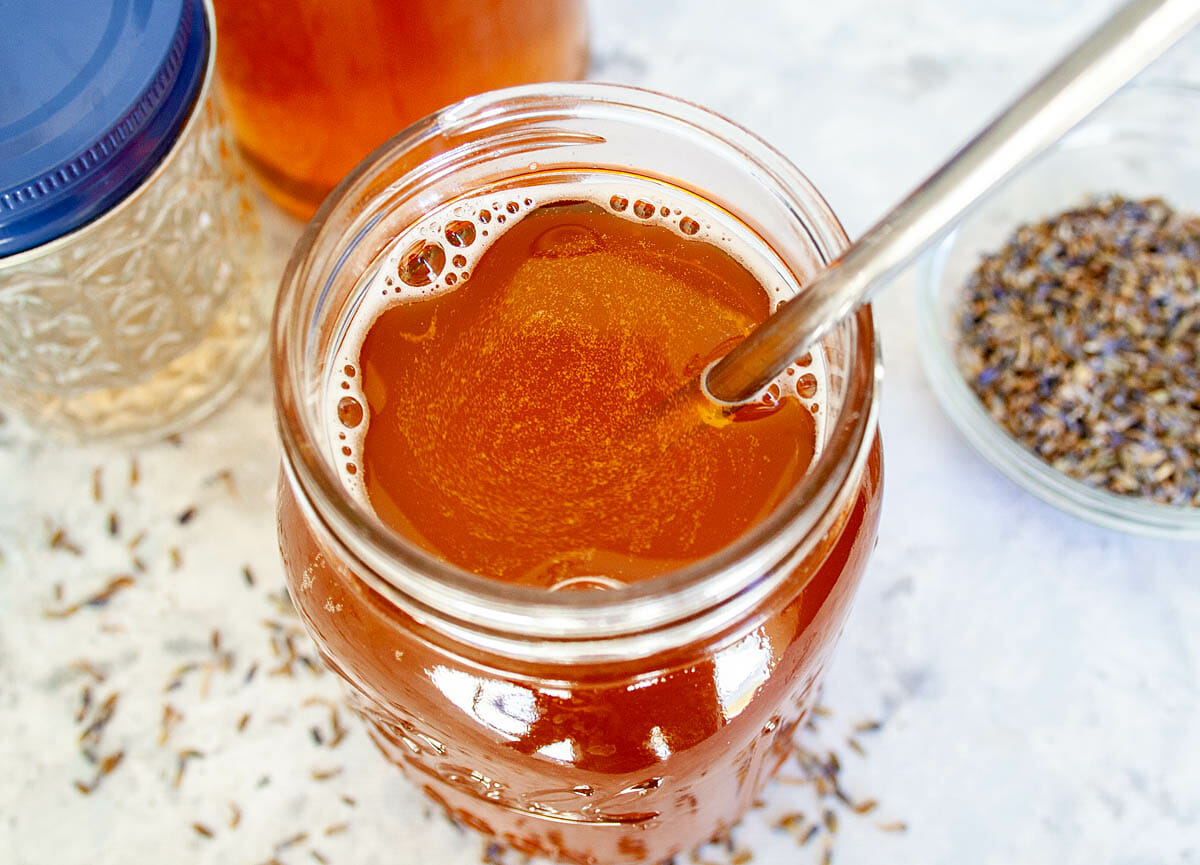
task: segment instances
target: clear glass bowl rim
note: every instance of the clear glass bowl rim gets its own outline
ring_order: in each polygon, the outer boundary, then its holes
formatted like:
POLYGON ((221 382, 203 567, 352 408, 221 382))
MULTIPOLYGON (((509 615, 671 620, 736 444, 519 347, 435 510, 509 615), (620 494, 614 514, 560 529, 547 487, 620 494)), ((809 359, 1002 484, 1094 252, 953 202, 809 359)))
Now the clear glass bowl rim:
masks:
MULTIPOLYGON (((917 268, 917 317, 919 349, 925 371, 938 402, 965 439, 988 463, 1033 495, 1057 508, 1098 525, 1131 533, 1175 539, 1200 540, 1200 507, 1176 506, 1155 503, 1094 488, 1054 469, 1017 442, 993 420, 960 373, 942 320, 947 303, 954 302, 953 287, 944 286, 946 261, 958 238, 961 222, 922 257, 917 268)), ((1120 110, 1127 100, 1148 99, 1181 100, 1192 105, 1194 113, 1200 117, 1200 84, 1164 79, 1133 83, 1120 91, 1035 162, 1067 149, 1077 140, 1087 147, 1102 146, 1102 139, 1094 133, 1103 125, 1114 127, 1103 137, 1110 139, 1132 130, 1121 128, 1120 110)), ((969 221, 988 211, 989 199, 982 200, 962 221, 969 221)), ((1137 140, 1160 140, 1138 127, 1137 140)), ((1165 140, 1177 140, 1178 130, 1164 130, 1165 140)), ((1004 184, 1019 182, 1027 170, 1022 169, 1004 184)))

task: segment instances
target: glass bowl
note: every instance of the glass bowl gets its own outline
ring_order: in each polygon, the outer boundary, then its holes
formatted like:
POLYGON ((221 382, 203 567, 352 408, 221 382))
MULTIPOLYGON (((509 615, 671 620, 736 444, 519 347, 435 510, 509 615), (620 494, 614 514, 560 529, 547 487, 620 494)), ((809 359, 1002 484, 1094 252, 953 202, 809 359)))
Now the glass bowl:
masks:
POLYGON ((1103 526, 1136 533, 1200 540, 1200 507, 1159 504, 1093 487, 1061 473, 1029 451, 992 418, 959 371, 954 355, 957 338, 955 319, 963 285, 983 254, 1000 249, 1019 225, 1038 221, 1112 192, 1130 199, 1161 197, 1177 210, 1200 213, 1200 117, 1200 87, 1176 82, 1153 82, 1133 85, 1118 93, 1054 147, 980 203, 919 263, 918 335, 923 364, 942 407, 973 447, 989 462, 1028 491, 1060 509, 1103 526))

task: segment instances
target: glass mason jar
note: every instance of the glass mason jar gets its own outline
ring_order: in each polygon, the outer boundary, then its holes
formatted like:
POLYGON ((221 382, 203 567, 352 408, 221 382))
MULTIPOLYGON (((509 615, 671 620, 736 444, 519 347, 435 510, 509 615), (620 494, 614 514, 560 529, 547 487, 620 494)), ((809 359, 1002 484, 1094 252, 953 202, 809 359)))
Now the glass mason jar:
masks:
MULTIPOLYGON (((271 299, 263 239, 253 201, 229 133, 211 96, 216 41, 211 6, 198 0, 161 3, 139 20, 122 4, 113 5, 110 32, 125 21, 129 55, 145 48, 160 14, 163 34, 161 68, 119 68, 111 73, 147 77, 152 82, 131 107, 117 101, 110 116, 89 116, 79 123, 81 140, 96 142, 88 150, 3 192, 13 222, 0 225, 0 405, 16 410, 34 427, 68 439, 123 438, 170 431, 211 410, 234 390, 262 358, 271 299)), ((45 111, 69 99, 98 99, 82 73, 48 101, 45 111)), ((108 4, 99 4, 87 14, 109 15, 108 4)))
POLYGON ((606 591, 555 592, 494 581, 456 569, 385 527, 341 482, 337 437, 323 405, 339 341, 365 287, 362 279, 392 238, 441 203, 488 189, 518 189, 529 177, 597 170, 662 181, 704 197, 756 232, 801 285, 844 250, 848 239, 817 191, 780 154, 734 124, 697 107, 649 92, 603 84, 511 88, 467 100, 409 128, 370 156, 327 200, 302 237, 286 272, 276 311, 272 346, 277 416, 284 454, 278 506, 280 544, 292 598, 328 664, 346 681, 351 699, 380 748, 454 818, 523 851, 580 863, 656 862, 692 848, 736 822, 789 750, 791 737, 815 701, 818 685, 877 534, 882 467, 876 426, 879 366, 871 311, 862 308, 823 342, 828 378, 825 439, 806 474, 777 509, 720 553, 673 572, 606 591))
POLYGON ((215 0, 222 40, 218 71, 240 147, 256 177, 271 198, 299 218, 308 219, 337 182, 363 158, 395 132, 431 112, 484 90, 528 83, 580 78, 588 65, 586 11, 582 0, 235 0, 215 0))

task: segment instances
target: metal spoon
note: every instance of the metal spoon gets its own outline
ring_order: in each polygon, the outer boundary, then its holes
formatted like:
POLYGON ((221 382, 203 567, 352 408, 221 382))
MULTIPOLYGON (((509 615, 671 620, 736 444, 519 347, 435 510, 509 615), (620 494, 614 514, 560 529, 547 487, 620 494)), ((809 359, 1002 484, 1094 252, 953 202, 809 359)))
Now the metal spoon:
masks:
POLYGON ((857 241, 843 256, 756 328, 701 378, 700 385, 716 403, 738 404, 752 400, 796 357, 872 296, 875 291, 937 239, 970 206, 1019 167, 1050 146, 1200 20, 1200 0, 1133 0, 1113 15, 937 171, 857 241))

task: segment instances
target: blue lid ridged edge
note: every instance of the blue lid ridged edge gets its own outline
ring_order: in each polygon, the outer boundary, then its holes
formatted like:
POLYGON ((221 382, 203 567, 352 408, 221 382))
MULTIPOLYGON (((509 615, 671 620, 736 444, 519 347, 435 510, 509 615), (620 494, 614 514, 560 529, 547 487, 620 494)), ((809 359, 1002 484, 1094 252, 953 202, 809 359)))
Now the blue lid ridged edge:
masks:
POLYGON ((150 175, 172 146, 173 138, 164 138, 164 133, 176 132, 184 126, 207 75, 203 71, 212 48, 207 15, 200 0, 183 0, 182 15, 165 57, 149 86, 129 109, 89 147, 63 164, 53 167, 40 176, 0 192, 0 227, 17 232, 0 231, 0 259, 37 247, 82 227, 114 206, 150 175), (155 143, 138 158, 129 152, 141 136, 155 143), (131 161, 134 165, 122 167, 122 161, 131 161))

